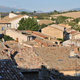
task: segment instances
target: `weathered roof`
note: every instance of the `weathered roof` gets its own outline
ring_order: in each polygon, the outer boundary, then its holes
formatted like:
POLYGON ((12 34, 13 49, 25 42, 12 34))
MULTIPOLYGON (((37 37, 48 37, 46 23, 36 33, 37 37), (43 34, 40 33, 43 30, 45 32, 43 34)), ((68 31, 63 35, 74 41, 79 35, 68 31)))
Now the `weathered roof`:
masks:
POLYGON ((71 48, 69 47, 51 47, 53 48, 49 47, 51 48, 47 47, 42 48, 44 47, 41 48, 41 47, 37 48, 34 48, 34 50, 37 54, 38 52, 38 54, 43 60, 51 69, 62 70, 62 71, 67 70, 77 70, 75 69, 80 70, 80 59, 74 58, 70 58, 70 52, 71 48), (76 64, 77 64, 77 65, 76 66, 76 64))
POLYGON ((0 59, 9 59, 11 58, 7 55, 8 51, 6 51, 6 49, 3 43, 1 41, 0 43, 0 59))
POLYGON ((0 23, 10 23, 10 21, 20 18, 26 15, 17 15, 16 17, 10 18, 8 17, 10 16, 7 16, 0 20, 0 23))
MULTIPOLYGON (((46 65, 46 63, 44 63, 44 61, 39 57, 38 56, 37 52, 36 55, 32 48, 29 48, 18 43, 14 41, 6 41, 8 42, 4 43, 10 47, 10 49, 14 50, 12 51, 12 55, 14 55, 14 52, 17 51, 18 52, 14 57, 15 60, 19 68, 28 69, 33 69, 40 68, 42 64, 46 65)), ((24 44, 24 43, 23 42, 23 44, 24 44)))
POLYGON ((14 59, 15 59, 15 60, 18 65, 18 67, 25 69, 32 69, 41 68, 42 63, 43 64, 46 65, 43 60, 39 57, 38 58, 38 53, 34 53, 33 49, 31 48, 30 48, 24 47, 26 48, 22 48, 20 52, 20 53, 17 54, 14 59))
POLYGON ((21 72, 19 72, 12 61, 8 59, 4 59, 6 60, 0 60, 0 80, 24 80, 24 78, 21 72))
POLYGON ((53 25, 49 25, 49 26, 42 29, 50 28, 54 28, 59 30, 64 31, 64 27, 54 24, 53 25))
POLYGON ((17 43, 9 42, 8 41, 8 45, 11 46, 9 47, 15 50, 15 48, 18 52, 18 54, 16 54, 14 58, 16 62, 18 65, 18 67, 26 69, 34 69, 42 67, 40 66, 43 65, 47 66, 47 68, 48 68, 59 70, 63 70, 61 71, 66 70, 77 70, 75 69, 80 70, 80 58, 70 58, 70 51, 74 48, 72 47, 63 47, 65 46, 57 47, 39 47, 31 48, 25 47, 22 45, 18 45, 17 43))

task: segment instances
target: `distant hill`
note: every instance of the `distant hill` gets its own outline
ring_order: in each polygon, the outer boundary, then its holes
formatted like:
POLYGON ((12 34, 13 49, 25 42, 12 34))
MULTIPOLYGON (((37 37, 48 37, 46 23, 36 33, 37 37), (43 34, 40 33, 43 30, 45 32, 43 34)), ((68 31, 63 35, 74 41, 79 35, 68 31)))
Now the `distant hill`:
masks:
POLYGON ((70 9, 73 11, 80 11, 80 8, 73 8, 75 9, 70 9))
POLYGON ((52 17, 57 16, 55 17, 59 16, 62 16, 71 17, 75 19, 76 18, 80 18, 80 11, 75 12, 77 11, 73 12, 69 12, 60 14, 55 15, 51 15, 52 17))
POLYGON ((0 6, 0 12, 9 12, 14 11, 15 12, 19 11, 19 12, 23 11, 30 12, 29 10, 23 9, 10 8, 11 7, 0 6))

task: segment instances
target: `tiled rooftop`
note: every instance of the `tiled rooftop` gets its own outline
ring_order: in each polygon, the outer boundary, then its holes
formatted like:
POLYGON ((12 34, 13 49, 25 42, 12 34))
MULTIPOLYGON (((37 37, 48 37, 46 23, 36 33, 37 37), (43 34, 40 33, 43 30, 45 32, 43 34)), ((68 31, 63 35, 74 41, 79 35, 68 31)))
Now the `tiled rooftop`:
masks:
POLYGON ((3 60, 0 60, 0 80, 24 80, 24 78, 21 72, 19 72, 14 64, 11 60, 7 59, 3 60))
MULTIPOLYGON (((38 54, 43 60, 48 66, 49 64, 49 67, 57 70, 64 70, 62 71, 67 70, 73 70, 77 69, 80 70, 80 59, 76 58, 70 58, 70 52, 71 48, 69 47, 51 47, 53 48, 47 47, 42 48, 38 47, 40 48, 34 48, 34 50, 37 54, 38 52, 38 54), (76 65, 77 63, 77 67, 76 65)), ((79 55, 80 55, 80 54, 79 53, 79 55)))
POLYGON ((59 47, 43 47, 45 48, 41 47, 29 48, 20 44, 19 46, 17 43, 18 42, 13 42, 14 41, 10 42, 6 42, 11 49, 18 51, 18 52, 14 57, 15 60, 18 65, 18 67, 26 69, 30 68, 28 69, 39 68, 42 66, 40 65, 45 65, 49 67, 50 68, 54 68, 58 70, 75 70, 76 68, 76 66, 78 70, 80 70, 80 66, 79 68, 80 64, 80 59, 77 59, 77 66, 76 65, 76 58, 70 58, 70 52, 72 48, 70 47, 65 47, 61 46, 59 47))
POLYGON ((64 27, 54 24, 51 24, 53 25, 48 25, 50 26, 44 28, 42 29, 51 28, 53 29, 54 28, 59 30, 64 31, 64 27))
POLYGON ((10 16, 7 16, 0 20, 0 23, 9 23, 13 20, 23 17, 25 15, 18 15, 18 16, 11 18, 8 17, 10 16))

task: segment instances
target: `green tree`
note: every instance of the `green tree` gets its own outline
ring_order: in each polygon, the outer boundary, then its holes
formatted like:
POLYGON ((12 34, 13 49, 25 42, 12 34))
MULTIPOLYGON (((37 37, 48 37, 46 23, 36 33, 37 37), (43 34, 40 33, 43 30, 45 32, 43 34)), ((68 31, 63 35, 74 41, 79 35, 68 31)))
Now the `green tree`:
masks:
POLYGON ((68 20, 68 17, 62 16, 58 16, 56 20, 56 22, 57 24, 64 23, 67 18, 68 20))
POLYGON ((56 10, 54 10, 53 14, 58 14, 60 13, 56 10))
POLYGON ((75 21, 73 22, 78 23, 80 20, 80 18, 77 18, 73 20, 75 21))
POLYGON ((39 25, 39 32, 41 32, 41 29, 45 27, 47 27, 47 25, 45 24, 41 24, 43 25, 39 25))
POLYGON ((23 18, 19 21, 19 25, 18 30, 25 30, 26 24, 25 23, 25 19, 23 18))
POLYGON ((18 30, 29 30, 36 31, 40 28, 39 27, 37 20, 33 18, 23 18, 19 21, 19 25, 18 30))
POLYGON ((76 24, 76 23, 72 21, 72 22, 67 23, 71 26, 77 25, 76 24))

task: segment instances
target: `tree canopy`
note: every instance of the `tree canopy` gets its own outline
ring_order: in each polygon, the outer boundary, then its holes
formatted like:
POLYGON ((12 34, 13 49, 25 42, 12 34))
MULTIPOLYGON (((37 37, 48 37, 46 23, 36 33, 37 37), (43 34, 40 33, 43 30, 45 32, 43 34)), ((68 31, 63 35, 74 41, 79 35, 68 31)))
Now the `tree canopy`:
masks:
POLYGON ((38 31, 39 27, 37 20, 33 18, 23 18, 19 21, 19 25, 18 30, 27 30, 38 31))
POLYGON ((62 16, 58 16, 56 20, 56 22, 57 24, 64 23, 67 18, 68 20, 68 17, 62 16))

